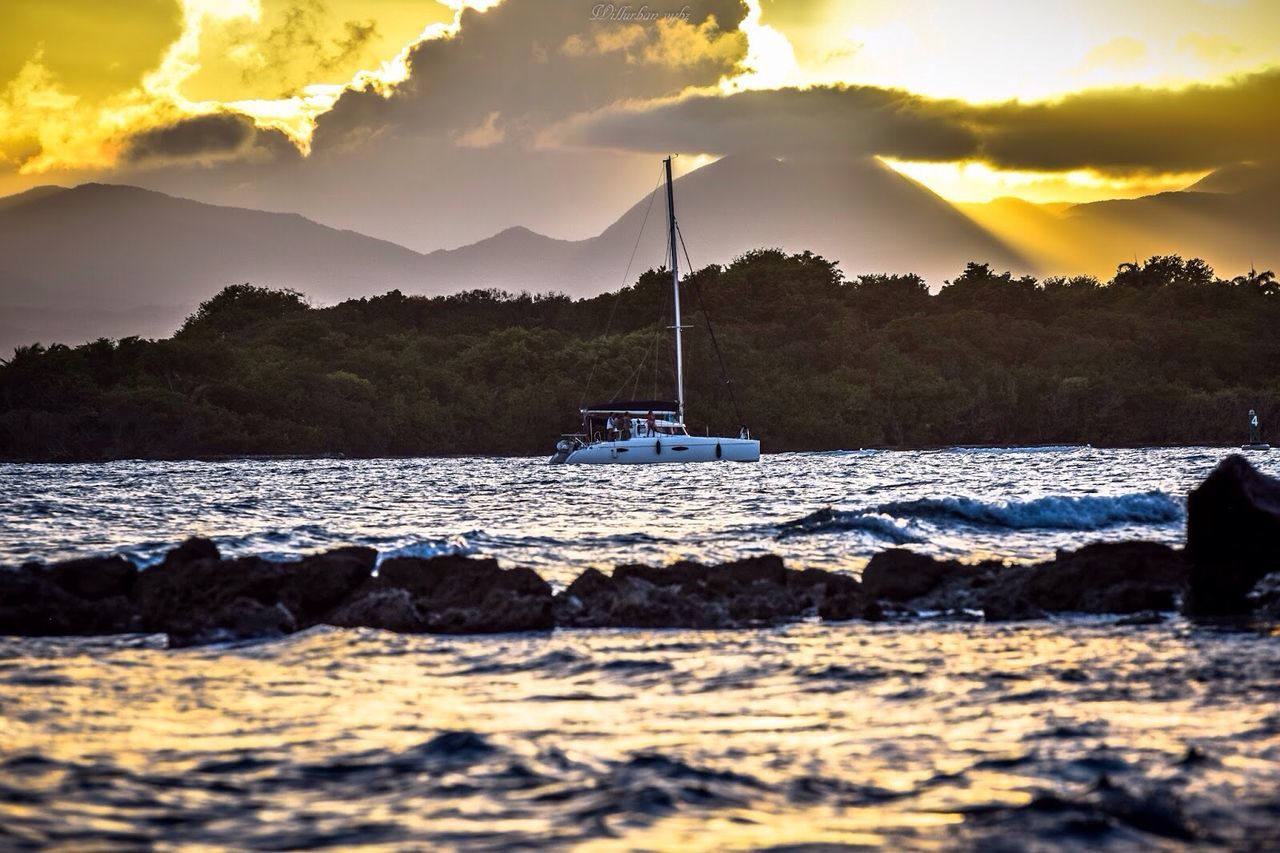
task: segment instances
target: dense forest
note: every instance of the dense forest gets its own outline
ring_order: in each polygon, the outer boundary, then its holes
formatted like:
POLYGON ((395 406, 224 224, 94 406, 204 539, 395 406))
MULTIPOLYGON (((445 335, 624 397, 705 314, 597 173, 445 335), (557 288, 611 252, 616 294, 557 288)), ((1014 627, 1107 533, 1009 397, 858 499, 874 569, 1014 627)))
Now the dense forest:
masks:
MULTIPOLYGON (((847 277, 820 256, 760 249, 728 265, 702 268, 682 283, 690 430, 737 431, 741 417, 769 452, 810 449, 986 444, 1089 443, 1100 445, 1187 443, 1238 444, 1247 437, 1246 412, 1256 407, 1264 428, 1280 419, 1280 285, 1269 271, 1222 280, 1202 261, 1171 256, 1120 266, 1113 279, 1016 277, 973 262, 934 296, 916 275, 847 277)), ((655 269, 619 292, 588 299, 483 291, 431 298, 390 294, 313 309, 300 294, 243 284, 230 286, 203 304, 170 339, 22 347, 0 365, 0 458, 29 460, 81 460, 263 454, 429 455, 549 453, 559 433, 576 430, 580 404, 618 398, 666 396, 673 394, 669 277, 655 269)))

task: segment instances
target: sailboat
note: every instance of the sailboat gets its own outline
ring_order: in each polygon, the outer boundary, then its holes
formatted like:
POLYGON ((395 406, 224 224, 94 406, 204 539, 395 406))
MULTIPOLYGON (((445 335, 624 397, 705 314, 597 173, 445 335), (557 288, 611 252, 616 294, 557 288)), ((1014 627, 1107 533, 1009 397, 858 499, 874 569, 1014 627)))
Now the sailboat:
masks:
POLYGON ((760 457, 760 444, 744 426, 735 437, 689 435, 685 423, 685 399, 677 235, 671 157, 664 158, 666 186, 672 290, 673 294, 676 400, 628 400, 604 402, 581 408, 582 432, 562 435, 549 462, 553 464, 647 464, 724 461, 757 462, 760 457))

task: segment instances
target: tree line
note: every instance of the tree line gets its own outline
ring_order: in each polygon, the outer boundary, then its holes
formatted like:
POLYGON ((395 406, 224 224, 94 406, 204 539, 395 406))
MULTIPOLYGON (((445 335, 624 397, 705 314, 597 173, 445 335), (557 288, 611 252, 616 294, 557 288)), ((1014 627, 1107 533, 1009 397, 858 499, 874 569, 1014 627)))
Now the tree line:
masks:
MULTIPOLYGON (((1221 279, 1202 260, 1167 256, 1121 265, 1108 283, 1092 277, 1023 278, 973 262, 933 295, 918 275, 843 275, 835 264, 817 255, 765 249, 698 270, 682 282, 690 430, 734 433, 745 422, 769 452, 867 447, 913 447, 964 444, 1239 444, 1247 435, 1246 412, 1256 408, 1265 428, 1280 419, 1280 287, 1271 271, 1221 279)), ((20 347, 0 367, 0 457, 19 460, 82 460, 274 454, 416 455, 549 453, 559 434, 577 429, 579 405, 621 398, 661 398, 673 395, 669 276, 655 268, 621 291, 586 299, 484 290, 430 298, 391 293, 315 309, 299 293, 244 284, 228 287, 201 305, 171 338, 20 347)))

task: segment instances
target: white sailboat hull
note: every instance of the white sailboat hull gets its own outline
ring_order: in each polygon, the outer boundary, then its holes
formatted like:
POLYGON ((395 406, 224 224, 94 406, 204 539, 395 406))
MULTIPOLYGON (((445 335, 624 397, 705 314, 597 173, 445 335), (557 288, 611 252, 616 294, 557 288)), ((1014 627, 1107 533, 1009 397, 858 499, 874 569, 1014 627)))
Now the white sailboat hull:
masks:
POLYGON ((755 462, 761 457, 759 440, 721 437, 663 435, 652 437, 640 437, 623 440, 603 441, 576 448, 566 453, 558 453, 549 460, 554 463, 575 464, 657 464, 724 461, 755 462))

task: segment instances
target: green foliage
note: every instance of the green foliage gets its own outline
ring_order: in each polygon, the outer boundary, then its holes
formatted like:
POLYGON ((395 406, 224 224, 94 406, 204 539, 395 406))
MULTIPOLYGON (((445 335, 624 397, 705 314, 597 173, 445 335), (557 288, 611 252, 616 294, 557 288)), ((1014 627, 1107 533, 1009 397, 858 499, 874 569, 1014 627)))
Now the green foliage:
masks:
MULTIPOLYGON (((821 256, 761 249, 728 264, 700 269, 684 281, 690 430, 736 431, 740 423, 733 400, 768 451, 879 446, 1041 443, 1238 443, 1245 438, 1244 412, 1255 407, 1265 427, 1280 418, 1280 382, 1271 368, 1280 361, 1280 289, 1270 271, 1221 280, 1202 261, 1171 256, 1120 266, 1111 283, 1084 276, 1036 281, 973 262, 934 296, 915 275, 862 275, 849 279, 821 256), (733 385, 724 382, 700 305, 709 312, 733 385)), ((617 293, 586 299, 485 290, 429 299, 394 292, 315 310, 296 293, 243 285, 231 286, 201 305, 172 339, 22 347, 0 366, 0 458, 48 460, 270 454, 422 455, 471 453, 532 454, 548 452, 559 433, 576 429, 580 403, 615 397, 664 397, 673 393, 669 278, 653 269, 617 293)))

